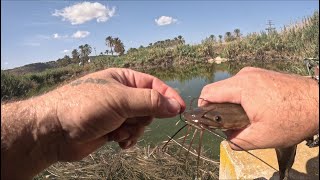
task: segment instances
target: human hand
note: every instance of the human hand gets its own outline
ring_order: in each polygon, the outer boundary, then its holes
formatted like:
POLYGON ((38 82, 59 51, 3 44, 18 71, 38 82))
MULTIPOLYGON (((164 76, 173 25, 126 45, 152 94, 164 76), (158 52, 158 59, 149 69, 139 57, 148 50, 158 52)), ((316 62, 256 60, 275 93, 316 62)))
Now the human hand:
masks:
MULTIPOLYGON (((200 96, 210 102, 217 103, 227 102, 241 104, 248 116, 251 122, 249 126, 242 130, 232 131, 227 132, 228 139, 234 143, 247 150, 265 148, 276 148, 287 147, 299 143, 308 137, 315 135, 318 131, 319 127, 319 88, 317 82, 313 79, 295 75, 286 74, 255 68, 248 67, 243 69, 231 78, 207 85, 203 89, 200 96)), ((198 105, 200 106, 209 103, 199 98, 198 105)), ((230 142, 231 149, 241 150, 241 149, 230 142)))
POLYGON ((145 126, 151 123, 153 117, 163 118, 168 117, 172 117, 185 110, 185 103, 175 90, 165 84, 160 80, 150 75, 145 74, 127 69, 113 68, 90 74, 83 77, 50 93, 47 94, 42 98, 53 103, 49 106, 56 107, 57 122, 62 129, 63 137, 57 144, 57 161, 69 161, 81 159, 104 144, 107 141, 114 141, 118 142, 121 148, 129 148, 136 144, 139 137, 143 134, 145 126))

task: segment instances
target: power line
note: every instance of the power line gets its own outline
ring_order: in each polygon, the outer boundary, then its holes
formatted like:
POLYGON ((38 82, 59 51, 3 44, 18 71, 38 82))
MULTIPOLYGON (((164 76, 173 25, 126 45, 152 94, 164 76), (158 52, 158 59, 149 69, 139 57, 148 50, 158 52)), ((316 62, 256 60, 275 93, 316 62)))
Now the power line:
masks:
POLYGON ((269 26, 265 29, 269 32, 268 33, 275 31, 275 28, 273 27, 274 23, 273 25, 272 20, 268 20, 268 23, 265 25, 269 26))

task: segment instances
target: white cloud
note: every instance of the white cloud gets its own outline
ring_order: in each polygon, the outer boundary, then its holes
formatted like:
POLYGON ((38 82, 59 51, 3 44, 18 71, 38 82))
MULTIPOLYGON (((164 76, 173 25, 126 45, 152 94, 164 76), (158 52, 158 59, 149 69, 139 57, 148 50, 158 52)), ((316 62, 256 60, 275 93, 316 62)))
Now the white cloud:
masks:
POLYGON ((55 10, 55 11, 52 15, 57 17, 61 16, 63 21, 70 21, 72 25, 82 24, 95 18, 97 22, 105 22, 109 19, 114 16, 115 12, 115 7, 112 7, 110 10, 108 6, 105 6, 97 2, 93 3, 87 2, 81 2, 83 3, 78 3, 74 5, 63 8, 65 9, 59 10, 55 10))
POLYGON ((173 17, 166 16, 162 16, 157 19, 155 19, 156 24, 159 26, 169 25, 177 22, 177 19, 171 18, 173 17))
POLYGON ((68 49, 64 50, 63 49, 62 53, 66 53, 70 52, 70 50, 66 50, 68 49))
POLYGON ((53 36, 54 40, 55 39, 67 38, 68 36, 69 35, 64 35, 64 36, 57 34, 59 33, 54 33, 53 36))
POLYGON ((57 39, 61 37, 58 35, 60 34, 56 33, 54 35, 53 33, 53 38, 57 39))
POLYGON ((74 38, 78 39, 87 37, 90 33, 91 32, 85 31, 79 31, 75 32, 72 36, 74 38))

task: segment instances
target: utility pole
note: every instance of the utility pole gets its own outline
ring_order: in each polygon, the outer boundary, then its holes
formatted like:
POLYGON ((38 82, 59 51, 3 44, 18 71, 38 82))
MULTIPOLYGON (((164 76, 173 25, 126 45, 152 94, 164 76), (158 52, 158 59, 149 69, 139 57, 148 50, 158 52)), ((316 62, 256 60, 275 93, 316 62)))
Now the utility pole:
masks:
POLYGON ((267 30, 268 34, 276 30, 275 29, 273 26, 274 25, 271 20, 268 20, 268 22, 269 23, 265 24, 269 26, 265 29, 267 30))
POLYGON ((96 48, 94 46, 93 48, 95 52, 95 56, 97 56, 96 53, 96 48))

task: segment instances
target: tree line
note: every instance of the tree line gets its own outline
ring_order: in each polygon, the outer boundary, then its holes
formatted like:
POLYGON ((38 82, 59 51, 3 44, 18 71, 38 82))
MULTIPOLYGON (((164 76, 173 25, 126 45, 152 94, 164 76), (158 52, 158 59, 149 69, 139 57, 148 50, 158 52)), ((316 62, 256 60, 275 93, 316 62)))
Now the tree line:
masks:
POLYGON ((233 33, 229 31, 225 33, 224 37, 223 35, 218 35, 218 40, 217 37, 215 35, 211 35, 203 40, 202 43, 206 43, 210 42, 215 43, 223 43, 223 41, 226 42, 230 42, 236 40, 240 40, 242 35, 240 32, 240 28, 239 30, 238 28, 234 30, 233 33))
MULTIPOLYGON (((92 52, 92 48, 89 44, 79 45, 78 49, 73 49, 71 53, 72 57, 65 55, 62 59, 58 59, 57 62, 59 66, 65 66, 72 63, 78 63, 83 66, 90 60, 89 56, 92 52)), ((117 37, 107 36, 105 39, 105 45, 109 48, 104 52, 100 52, 100 55, 113 55, 115 53, 120 56, 124 55, 125 51, 125 47, 122 41, 117 37)), ((226 32, 224 36, 218 34, 218 40, 215 35, 211 35, 203 40, 202 39, 202 43, 215 43, 230 42, 236 40, 240 40, 241 36, 240 29, 236 29, 232 32, 226 32)), ((150 43, 148 46, 144 47, 142 45, 138 48, 168 48, 176 46, 185 44, 184 38, 180 35, 171 39, 169 39, 158 41, 154 43, 150 43)), ((139 50, 136 48, 130 48, 127 53, 139 50)))
MULTIPOLYGON (((57 60, 58 66, 65 66, 72 63, 80 63, 78 64, 84 66, 85 63, 90 61, 89 55, 92 53, 92 48, 89 44, 79 45, 78 49, 73 49, 71 53, 71 57, 67 55, 66 55, 62 58, 57 60)), ((114 55, 114 53, 116 53, 120 56, 124 54, 125 50, 123 42, 117 37, 113 38, 112 36, 108 36, 107 38, 106 36, 105 42, 106 46, 111 49, 107 49, 104 53, 102 52, 101 51, 100 55, 110 55, 108 54, 114 55)))

